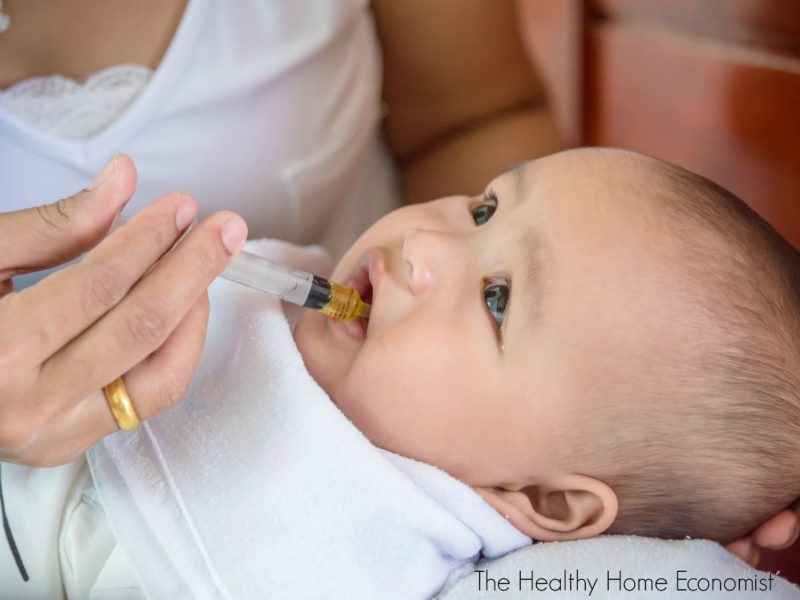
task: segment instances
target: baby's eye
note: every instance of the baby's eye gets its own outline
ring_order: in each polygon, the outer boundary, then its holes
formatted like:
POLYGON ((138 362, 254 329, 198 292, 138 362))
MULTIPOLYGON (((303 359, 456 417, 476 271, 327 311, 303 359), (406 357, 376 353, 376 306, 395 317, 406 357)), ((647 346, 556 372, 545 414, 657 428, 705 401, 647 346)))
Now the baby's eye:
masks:
POLYGON ((493 215, 497 208, 497 199, 493 192, 487 191, 484 195, 484 202, 476 206, 471 209, 472 218, 478 226, 485 224, 493 215))
POLYGON ((510 292, 510 288, 507 281, 503 281, 491 280, 485 285, 483 293, 487 308, 490 314, 496 322, 499 328, 502 326, 509 299, 510 292))

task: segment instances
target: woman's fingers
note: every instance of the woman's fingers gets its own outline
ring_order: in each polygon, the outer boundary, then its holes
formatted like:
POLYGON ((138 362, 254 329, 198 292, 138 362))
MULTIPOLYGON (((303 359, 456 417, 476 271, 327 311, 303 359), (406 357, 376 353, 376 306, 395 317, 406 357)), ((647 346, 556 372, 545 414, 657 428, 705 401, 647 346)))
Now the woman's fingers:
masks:
POLYGON ((739 539, 727 544, 725 547, 728 551, 748 563, 749 559, 754 551, 754 547, 752 539, 750 536, 739 539))
POLYGON ((152 204, 87 254, 81 262, 55 273, 19 293, 10 292, 8 281, 13 274, 61 262, 95 245, 105 234, 113 218, 134 191, 135 170, 128 157, 118 156, 107 165, 90 190, 40 209, 0 215, 0 459, 34 465, 52 465, 67 461, 116 427, 100 388, 129 370, 127 383, 143 420, 182 398, 202 349, 208 313, 205 289, 235 255, 246 237, 246 226, 240 216, 223 212, 208 217, 171 252, 167 253, 197 212, 195 202, 183 194, 169 194, 152 204))
MULTIPOLYGON (((202 353, 205 337, 209 308, 207 294, 203 293, 163 345, 152 355, 124 375, 124 381, 138 416, 142 420, 148 419, 182 399, 188 389, 193 372, 202 353)), ((117 430, 117 426, 102 391, 95 391, 73 407, 67 407, 51 418, 46 439, 40 439, 37 444, 18 457, 19 461, 32 466, 54 466, 68 461, 85 450, 100 438, 117 430)))
POLYGON ((2 316, 4 335, 27 347, 16 350, 35 359, 37 366, 89 327, 116 305, 142 276, 172 245, 197 212, 194 200, 183 194, 175 193, 164 196, 145 208, 126 225, 107 238, 80 262, 56 272, 33 286, 5 299, 2 316), (35 322, 24 316, 33 314, 37 315, 35 322))
POLYGON ((728 551, 747 563, 751 566, 756 567, 760 561, 761 555, 759 548, 754 543, 751 537, 746 537, 727 544, 725 547, 728 551))
POLYGON ((67 345, 44 364, 41 373, 42 380, 48 382, 68 382, 69 389, 81 392, 79 397, 85 396, 127 371, 161 346, 211 282, 227 265, 246 237, 246 226, 240 216, 227 212, 219 212, 205 219, 186 236, 179 246, 166 256, 137 283, 123 300, 89 329, 67 345))
POLYGON ((768 549, 778 550, 786 548, 790 546, 797 540, 798 534, 798 515, 789 510, 785 510, 771 518, 763 524, 753 531, 753 539, 756 545, 768 549))
POLYGON ((761 556, 760 548, 779 550, 789 547, 797 540, 800 529, 800 522, 796 513, 792 510, 785 510, 772 517, 754 530, 751 535, 734 541, 726 545, 726 549, 752 566, 757 566, 761 556))
POLYGON ((209 307, 207 292, 202 294, 192 308, 167 341, 153 354, 126 374, 125 379, 135 408, 140 419, 147 420, 183 399, 189 386, 194 371, 202 353, 205 341, 209 307))
POLYGON ((97 176, 90 189, 84 190, 54 203, 24 210, 0 214, 0 280, 8 279, 11 275, 37 270, 67 261, 82 253, 99 241, 108 229, 114 217, 133 194, 136 182, 136 172, 132 160, 124 155, 115 155, 97 176))

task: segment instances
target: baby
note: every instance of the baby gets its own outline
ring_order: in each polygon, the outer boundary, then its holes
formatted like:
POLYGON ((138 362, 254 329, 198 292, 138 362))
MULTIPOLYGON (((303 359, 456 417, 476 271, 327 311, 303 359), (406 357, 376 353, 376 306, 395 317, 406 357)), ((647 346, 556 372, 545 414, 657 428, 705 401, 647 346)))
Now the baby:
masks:
POLYGON ((737 198, 706 180, 652 158, 620 150, 582 148, 517 166, 492 181, 481 198, 457 196, 395 210, 370 228, 347 252, 330 278, 356 288, 372 306, 370 321, 342 322, 305 310, 292 335, 276 300, 221 280, 212 287, 212 314, 205 351, 186 400, 134 431, 109 436, 90 450, 91 476, 83 463, 50 475, 40 472, 6 498, 25 563, 36 576, 25 582, 7 548, 0 551, 0 588, 17 597, 85 596, 141 588, 154 597, 256 597, 430 597, 469 571, 480 558, 494 559, 536 540, 573 540, 608 532, 663 537, 704 537, 725 542, 738 538, 787 505, 800 493, 800 256, 737 198), (25 515, 26 496, 65 498, 57 515, 25 515), (481 499, 430 463, 469 485, 481 499), (51 591, 33 595, 32 584, 51 591))
POLYGON ((794 500, 800 489, 800 256, 736 197, 707 180, 652 158, 621 150, 582 148, 516 166, 492 181, 481 197, 455 196, 395 210, 374 225, 346 252, 331 279, 353 286, 373 305, 369 322, 340 322, 307 310, 293 334, 310 373, 342 411, 375 445, 440 467, 468 484, 524 534, 538 540, 571 540, 609 532, 665 537, 705 537, 725 542, 741 536, 794 500))

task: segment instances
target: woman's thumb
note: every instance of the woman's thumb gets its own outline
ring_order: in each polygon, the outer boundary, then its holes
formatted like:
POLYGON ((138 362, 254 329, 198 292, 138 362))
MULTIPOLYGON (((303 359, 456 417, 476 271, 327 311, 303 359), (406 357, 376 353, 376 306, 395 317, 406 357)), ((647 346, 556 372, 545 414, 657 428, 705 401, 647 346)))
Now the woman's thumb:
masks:
POLYGON ((65 262, 86 251, 100 241, 108 230, 114 218, 133 194, 136 182, 135 166, 128 156, 120 154, 111 158, 94 179, 89 187, 54 203, 8 213, 0 213, 0 281, 13 275, 38 270, 65 262))

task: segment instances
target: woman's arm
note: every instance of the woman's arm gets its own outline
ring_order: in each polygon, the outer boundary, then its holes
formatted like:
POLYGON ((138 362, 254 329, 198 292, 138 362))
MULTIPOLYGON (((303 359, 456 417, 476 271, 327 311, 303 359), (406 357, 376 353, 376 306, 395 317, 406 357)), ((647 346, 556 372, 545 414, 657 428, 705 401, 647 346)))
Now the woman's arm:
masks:
POLYGON ((416 202, 456 193, 479 193, 490 180, 512 163, 541 156, 563 148, 538 77, 528 62, 519 38, 514 3, 510 0, 440 0, 433 3, 422 0, 372 0, 384 61, 384 99, 388 108, 385 124, 387 139, 400 167, 406 201, 416 202))

